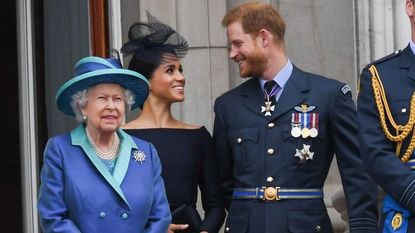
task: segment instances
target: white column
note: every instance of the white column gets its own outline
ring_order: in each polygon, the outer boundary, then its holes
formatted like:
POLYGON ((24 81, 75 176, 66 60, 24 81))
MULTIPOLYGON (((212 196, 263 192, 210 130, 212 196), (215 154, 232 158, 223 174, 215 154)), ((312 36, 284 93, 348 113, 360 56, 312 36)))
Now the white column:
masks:
POLYGON ((355 11, 354 9, 355 15, 355 21, 356 29, 355 27, 356 43, 356 57, 355 55, 357 71, 356 72, 357 76, 358 76, 363 67, 368 63, 369 63, 371 59, 370 54, 371 49, 370 40, 370 34, 369 30, 370 26, 369 13, 369 0, 355 0, 354 3, 355 11))
POLYGON ((393 6, 394 14, 394 34, 395 38, 394 45, 394 49, 401 49, 405 47, 406 47, 410 40, 411 36, 410 24, 409 19, 406 13, 406 1, 404 0, 395 0, 393 1, 394 7, 393 6))
POLYGON ((121 18, 121 5, 120 0, 108 0, 108 9, 109 31, 110 49, 115 49, 120 50, 122 46, 122 39, 121 18))
POLYGON ((25 233, 35 233, 39 232, 38 227, 38 221, 36 204, 37 202, 37 190, 38 184, 37 179, 38 175, 37 156, 36 116, 35 112, 36 107, 35 98, 36 100, 35 90, 33 40, 32 13, 33 9, 31 0, 17 0, 18 40, 19 92, 19 118, 21 158, 22 196, 23 218, 23 229, 25 233))
POLYGON ((370 19, 370 32, 371 54, 371 60, 375 60, 380 58, 384 56, 389 53, 393 52, 394 48, 393 18, 392 1, 396 0, 371 0, 370 3, 369 13, 370 19))

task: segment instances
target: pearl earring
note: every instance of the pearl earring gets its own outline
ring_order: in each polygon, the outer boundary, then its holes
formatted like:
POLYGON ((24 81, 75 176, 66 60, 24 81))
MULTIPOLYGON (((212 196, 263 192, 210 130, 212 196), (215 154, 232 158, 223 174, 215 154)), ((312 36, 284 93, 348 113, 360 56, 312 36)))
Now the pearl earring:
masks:
POLYGON ((88 119, 86 115, 83 115, 83 120, 86 121, 88 120, 86 119, 88 119))

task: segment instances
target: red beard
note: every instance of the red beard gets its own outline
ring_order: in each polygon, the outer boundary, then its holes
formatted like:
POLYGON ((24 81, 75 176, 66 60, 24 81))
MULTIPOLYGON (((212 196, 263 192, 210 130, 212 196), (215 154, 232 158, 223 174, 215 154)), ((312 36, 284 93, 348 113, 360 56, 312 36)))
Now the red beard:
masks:
POLYGON ((240 65, 239 69, 240 71, 240 75, 242 78, 251 77, 258 77, 262 76, 265 71, 266 67, 267 59, 265 55, 256 50, 252 53, 252 54, 244 56, 245 58, 245 62, 241 65, 246 66, 242 68, 240 65))

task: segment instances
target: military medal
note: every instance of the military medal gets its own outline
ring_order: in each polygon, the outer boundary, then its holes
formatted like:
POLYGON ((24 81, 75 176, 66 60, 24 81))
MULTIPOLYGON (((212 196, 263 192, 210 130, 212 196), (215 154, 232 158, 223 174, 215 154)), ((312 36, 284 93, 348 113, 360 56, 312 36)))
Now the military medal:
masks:
POLYGON ((261 106, 261 113, 266 113, 263 115, 267 116, 271 116, 271 114, 274 110, 275 109, 275 105, 271 105, 273 104, 273 101, 271 101, 271 98, 275 98, 275 96, 278 90, 279 90, 279 86, 276 82, 272 80, 273 81, 269 81, 264 85, 264 89, 263 91, 265 98, 265 105, 263 106, 261 106), (268 87, 268 84, 271 83, 272 87, 268 87), (266 90, 269 88, 271 88, 271 90, 266 90))
POLYGON ((140 163, 141 164, 146 160, 146 156, 144 152, 142 151, 134 151, 133 156, 133 157, 135 161, 140 163))
POLYGON ((315 128, 311 128, 310 131, 310 137, 314 138, 318 136, 318 130, 315 128))
POLYGON ((402 227, 401 226, 403 221, 402 218, 402 214, 398 212, 396 213, 395 213, 392 219, 391 224, 392 227, 395 232, 398 228, 402 227))
POLYGON ((291 126, 292 124, 291 135, 294 137, 298 137, 302 136, 302 138, 306 138, 310 137, 314 138, 318 136, 318 113, 311 113, 311 111, 315 110, 317 106, 308 106, 305 104, 300 105, 302 106, 297 106, 293 108, 298 112, 293 113, 292 115, 291 126))
POLYGON ((301 136, 304 138, 306 138, 310 136, 310 129, 309 129, 306 127, 304 127, 301 131, 301 136))
POLYGON ((304 163, 308 160, 313 160, 313 158, 314 152, 311 152, 310 149, 310 145, 303 144, 303 148, 301 150, 297 149, 296 150, 295 157, 298 157, 300 159, 300 163, 304 163))
POLYGON ((310 129, 308 128, 309 124, 309 115, 306 111, 305 113, 304 106, 306 105, 302 105, 303 110, 302 117, 303 127, 301 131, 301 134, 302 138, 308 138, 310 135, 310 129))
POLYGON ((301 136, 301 121, 300 114, 298 113, 292 113, 291 125, 292 127, 291 131, 291 135, 296 138, 301 136))
POLYGON ((291 131, 291 135, 296 138, 300 136, 301 136, 301 128, 299 126, 295 126, 293 127, 292 127, 291 131))
POLYGON ((272 102, 268 100, 269 101, 265 101, 265 106, 261 106, 261 113, 265 112, 265 116, 271 116, 271 112, 273 112, 275 108, 275 105, 271 105, 272 103, 272 102))
POLYGON ((310 137, 314 138, 318 136, 318 113, 311 113, 311 122, 310 120, 311 126, 310 133, 310 137))

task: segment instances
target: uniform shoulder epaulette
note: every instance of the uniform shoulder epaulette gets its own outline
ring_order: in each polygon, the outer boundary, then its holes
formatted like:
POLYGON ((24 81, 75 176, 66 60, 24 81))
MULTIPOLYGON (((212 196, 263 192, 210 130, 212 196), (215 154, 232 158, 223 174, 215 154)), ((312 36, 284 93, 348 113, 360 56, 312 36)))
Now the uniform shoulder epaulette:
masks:
POLYGON ((371 66, 372 65, 376 65, 391 59, 400 55, 401 55, 402 50, 400 49, 392 53, 373 62, 369 63, 366 67, 367 68, 371 66))

